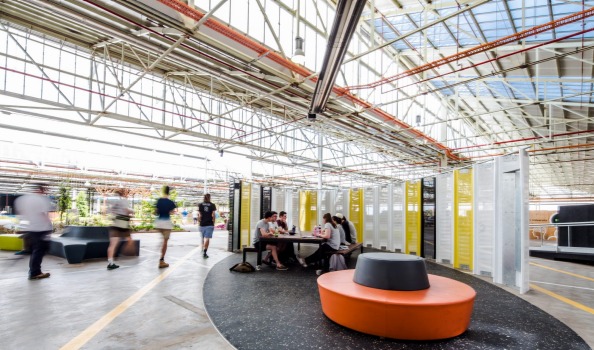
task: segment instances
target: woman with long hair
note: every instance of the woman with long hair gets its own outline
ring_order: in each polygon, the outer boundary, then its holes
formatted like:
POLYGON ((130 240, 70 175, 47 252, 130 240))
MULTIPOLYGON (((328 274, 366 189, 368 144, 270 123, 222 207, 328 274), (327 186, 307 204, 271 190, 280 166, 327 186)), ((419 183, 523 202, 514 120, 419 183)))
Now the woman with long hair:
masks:
POLYGON ((324 226, 320 237, 328 240, 325 243, 321 244, 318 250, 308 257, 304 259, 299 257, 299 262, 305 267, 313 264, 318 262, 324 258, 326 252, 330 252, 337 251, 340 245, 340 233, 338 229, 337 224, 334 222, 330 213, 326 213, 323 217, 324 222, 324 226))

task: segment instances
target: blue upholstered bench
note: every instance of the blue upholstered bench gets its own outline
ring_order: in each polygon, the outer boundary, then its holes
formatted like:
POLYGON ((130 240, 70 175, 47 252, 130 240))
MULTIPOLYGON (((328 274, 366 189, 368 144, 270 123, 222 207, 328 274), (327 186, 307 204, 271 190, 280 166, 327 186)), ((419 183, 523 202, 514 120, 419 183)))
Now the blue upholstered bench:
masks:
MULTIPOLYGON (((73 264, 80 263, 85 259, 103 258, 107 257, 107 249, 109 245, 109 236, 108 227, 67 226, 61 236, 51 240, 49 250, 49 254, 56 256, 62 257, 67 259, 68 263, 73 264)), ((134 248, 135 246, 134 255, 139 256, 140 240, 133 240, 134 248)), ((116 257, 119 253, 120 245, 116 252, 116 257)))

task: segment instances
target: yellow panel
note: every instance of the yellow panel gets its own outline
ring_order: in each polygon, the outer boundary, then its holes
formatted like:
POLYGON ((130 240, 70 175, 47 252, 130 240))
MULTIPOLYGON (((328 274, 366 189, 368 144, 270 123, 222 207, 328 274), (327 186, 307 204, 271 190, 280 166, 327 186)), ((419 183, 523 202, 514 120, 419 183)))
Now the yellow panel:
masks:
POLYGON ((473 180, 472 169, 464 169, 454 171, 454 267, 473 270, 473 180))
POLYGON ((310 218, 308 209, 310 200, 309 191, 299 191, 299 228, 301 232, 312 231, 311 225, 312 226, 310 218))
POLYGON ((421 248, 420 244, 421 244, 420 236, 421 230, 421 181, 419 180, 413 182, 406 182, 405 209, 406 220, 405 237, 405 254, 414 254, 420 257, 421 248))
POLYGON ((241 181, 241 200, 240 205, 241 209, 240 216, 240 246, 242 247, 251 245, 251 239, 250 220, 251 212, 250 214, 251 202, 251 184, 246 182, 241 181))
POLYGON ((350 204, 347 219, 353 223, 357 231, 357 242, 362 242, 363 237, 364 217, 364 196, 363 189, 349 189, 350 204))
POLYGON ((321 225, 321 222, 317 222, 317 213, 318 215, 317 205, 318 201, 317 200, 317 191, 308 191, 309 193, 309 207, 308 205, 309 213, 309 218, 311 225, 309 229, 309 231, 313 231, 316 224, 317 225, 321 225))

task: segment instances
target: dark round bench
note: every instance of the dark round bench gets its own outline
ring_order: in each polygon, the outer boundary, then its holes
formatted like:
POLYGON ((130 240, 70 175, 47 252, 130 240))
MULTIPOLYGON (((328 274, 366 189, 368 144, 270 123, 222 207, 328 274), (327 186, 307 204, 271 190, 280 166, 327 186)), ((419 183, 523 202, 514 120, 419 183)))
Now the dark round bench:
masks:
POLYGON ((368 287, 389 290, 410 291, 426 289, 430 287, 424 259, 416 256, 400 254, 386 253, 367 253, 359 255, 356 267, 354 278, 354 282, 368 287))

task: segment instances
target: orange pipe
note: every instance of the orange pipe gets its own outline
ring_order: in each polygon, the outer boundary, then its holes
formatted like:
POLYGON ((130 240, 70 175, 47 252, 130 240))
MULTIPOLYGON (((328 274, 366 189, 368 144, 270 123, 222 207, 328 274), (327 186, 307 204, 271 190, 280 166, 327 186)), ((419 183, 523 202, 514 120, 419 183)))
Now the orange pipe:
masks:
MULTIPOLYGON (((234 30, 230 27, 212 18, 208 18, 203 25, 231 39, 256 52, 259 56, 267 53, 267 58, 280 65, 302 76, 306 77, 314 74, 310 70, 302 66, 298 65, 254 40, 234 30)), ((450 158, 457 161, 465 160, 453 154, 452 150, 431 137, 411 128, 411 126, 397 119, 388 113, 378 108, 372 108, 371 104, 352 95, 347 88, 333 86, 333 92, 338 95, 346 97, 350 101, 365 108, 378 116, 385 121, 393 123, 409 132, 414 136, 424 139, 444 152, 450 158)), ((197 21, 201 20, 205 14, 198 10, 178 0, 156 0, 159 2, 197 21)), ((310 79, 315 82, 316 78, 310 79)))

